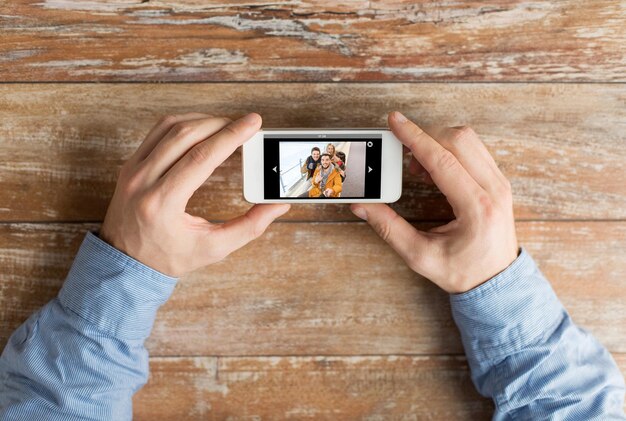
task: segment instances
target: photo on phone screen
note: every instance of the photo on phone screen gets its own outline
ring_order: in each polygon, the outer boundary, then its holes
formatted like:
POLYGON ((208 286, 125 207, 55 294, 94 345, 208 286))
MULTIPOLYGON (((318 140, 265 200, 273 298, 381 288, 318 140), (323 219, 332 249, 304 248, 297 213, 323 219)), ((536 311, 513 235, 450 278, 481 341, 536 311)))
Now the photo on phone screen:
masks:
POLYGON ((350 199, 367 198, 376 199, 380 198, 381 184, 380 168, 381 162, 382 136, 376 135, 341 134, 324 137, 317 135, 292 135, 265 135, 264 142, 265 179, 264 183, 265 199, 283 199, 287 200, 310 199, 350 199))

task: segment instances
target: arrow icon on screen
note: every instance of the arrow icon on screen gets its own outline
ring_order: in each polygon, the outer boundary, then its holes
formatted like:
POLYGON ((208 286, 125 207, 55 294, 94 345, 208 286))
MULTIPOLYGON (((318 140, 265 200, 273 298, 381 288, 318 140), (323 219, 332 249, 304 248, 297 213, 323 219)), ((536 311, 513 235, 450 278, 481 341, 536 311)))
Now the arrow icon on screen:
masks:
POLYGON ((368 166, 368 173, 372 171, 372 168, 368 166))

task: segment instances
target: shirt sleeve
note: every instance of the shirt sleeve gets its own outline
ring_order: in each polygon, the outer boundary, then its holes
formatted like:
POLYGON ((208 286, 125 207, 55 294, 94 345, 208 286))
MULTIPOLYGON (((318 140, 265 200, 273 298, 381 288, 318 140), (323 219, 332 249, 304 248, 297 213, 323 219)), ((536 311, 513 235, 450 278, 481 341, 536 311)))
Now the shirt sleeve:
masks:
POLYGON ((624 379, 611 355, 590 333, 574 324, 548 282, 526 250, 522 248, 517 258, 508 268, 488 281, 467 292, 450 296, 453 317, 459 329, 475 386, 482 395, 493 399, 495 406, 494 420, 517 419, 624 419, 624 379))
POLYGON ((106 243, 93 233, 88 231, 62 288, 57 296, 35 313, 12 334, 0 358, 0 420, 28 419, 65 420, 123 420, 132 418, 132 395, 146 383, 148 376, 148 354, 143 343, 150 334, 158 308, 169 298, 178 280, 163 274, 143 264, 106 243))

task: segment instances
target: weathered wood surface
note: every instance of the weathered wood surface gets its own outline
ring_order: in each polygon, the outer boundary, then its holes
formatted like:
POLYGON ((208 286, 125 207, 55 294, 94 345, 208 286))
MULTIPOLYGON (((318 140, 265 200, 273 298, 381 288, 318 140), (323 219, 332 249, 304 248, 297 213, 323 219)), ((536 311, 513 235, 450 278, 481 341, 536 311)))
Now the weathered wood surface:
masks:
POLYGON ((626 81, 626 9, 623 2, 611 0, 524 1, 466 2, 427 1, 293 1, 270 2, 259 0, 230 2, 125 0, 119 1, 22 0, 1 2, 0 10, 0 81, 324 81, 355 80, 382 81, 626 81))
MULTIPOLYGON (((196 111, 236 117, 253 110, 262 113, 265 127, 384 127, 387 112, 398 108, 421 124, 472 125, 480 135, 513 186, 519 240, 532 254, 576 322, 591 331, 612 353, 626 374, 626 183, 626 83, 626 65, 626 7, 623 1, 599 0, 462 2, 388 0, 335 2, 302 0, 221 2, 192 0, 21 0, 0 2, 0 350, 18 324, 57 294, 86 230, 98 228, 114 188, 119 166, 134 150, 160 115, 196 111), (32 82, 220 82, 183 84, 36 83, 32 82), (379 82, 375 83, 284 83, 295 82, 379 82), (473 83, 401 83, 397 82, 469 82, 473 83)), ((474 391, 446 294, 413 272, 364 224, 356 221, 346 206, 297 206, 258 240, 219 263, 182 278, 169 302, 161 309, 147 346, 152 356, 150 382, 135 397, 135 419, 327 419, 331 420, 490 419, 494 405, 474 391), (338 255, 337 265, 308 271, 308 256, 325 243, 338 255)), ((191 200, 188 211, 212 220, 226 220, 250 207, 241 195, 241 156, 236 152, 191 200)), ((420 227, 452 216, 440 193, 405 174, 403 198, 393 207, 420 227)))
POLYGON ((151 372, 149 382, 134 398, 134 420, 170 420, 175 419, 198 420, 288 419, 343 420, 406 420, 410 419, 447 420, 489 420, 493 410, 492 401, 480 397, 472 385, 465 357, 399 356, 336 357, 317 356, 313 357, 175 358, 152 358, 150 362, 151 372))
MULTIPOLYGON (((148 384, 134 398, 134 420, 167 420, 183 418, 187 420, 309 419, 338 421, 343 420, 490 420, 494 409, 491 401, 478 395, 471 382, 465 357, 425 356, 317 357, 273 357, 215 358, 211 357, 179 358, 152 358, 150 362, 151 374, 148 384)), ((626 372, 626 354, 616 354, 615 359, 622 372, 626 372)))
MULTIPOLYGON (((450 312, 447 294, 409 270, 399 257, 363 223, 280 223, 272 225, 262 237, 220 262, 181 279, 173 295, 160 311, 147 346, 153 356, 190 355, 326 355, 419 354, 461 354, 463 350, 450 312), (311 271, 309 256, 320 249, 320 244, 326 244, 336 257, 336 264, 311 271)), ((626 311, 624 304, 626 285, 626 223, 610 222, 518 222, 519 241, 530 251, 576 322, 592 331, 612 352, 626 352, 626 311)), ((35 310, 57 294, 86 229, 97 228, 92 224, 0 224, 0 347, 4 346, 9 334, 35 310)))
MULTIPOLYGON (((387 111, 400 109, 421 124, 470 125, 477 130, 513 186, 516 218, 524 219, 626 219, 626 185, 623 181, 626 158, 626 86, 622 84, 234 84, 120 84, 110 85, 80 84, 0 84, 0 221, 97 221, 102 219, 115 184, 119 166, 134 150, 161 115, 195 110, 234 118, 254 109, 264 115, 264 127, 371 127, 386 125, 387 111)), ((223 220, 241 213, 250 206, 242 198, 241 157, 236 152, 197 193, 190 203, 189 211, 210 219, 223 220)), ((406 172, 404 180, 403 198, 394 206, 402 215, 412 220, 447 219, 452 214, 443 197, 434 189, 421 183, 406 172)), ((300 220, 355 220, 346 206, 322 206, 296 206, 285 219, 300 220)))

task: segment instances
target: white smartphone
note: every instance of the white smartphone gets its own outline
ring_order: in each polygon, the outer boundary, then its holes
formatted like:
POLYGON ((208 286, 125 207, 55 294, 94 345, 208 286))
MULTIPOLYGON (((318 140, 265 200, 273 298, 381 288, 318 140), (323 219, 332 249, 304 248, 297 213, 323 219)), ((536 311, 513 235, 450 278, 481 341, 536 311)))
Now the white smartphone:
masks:
POLYGON ((243 192, 245 200, 252 203, 332 203, 389 203, 397 201, 401 197, 403 153, 400 141, 388 129, 265 129, 259 131, 243 145, 243 192))

